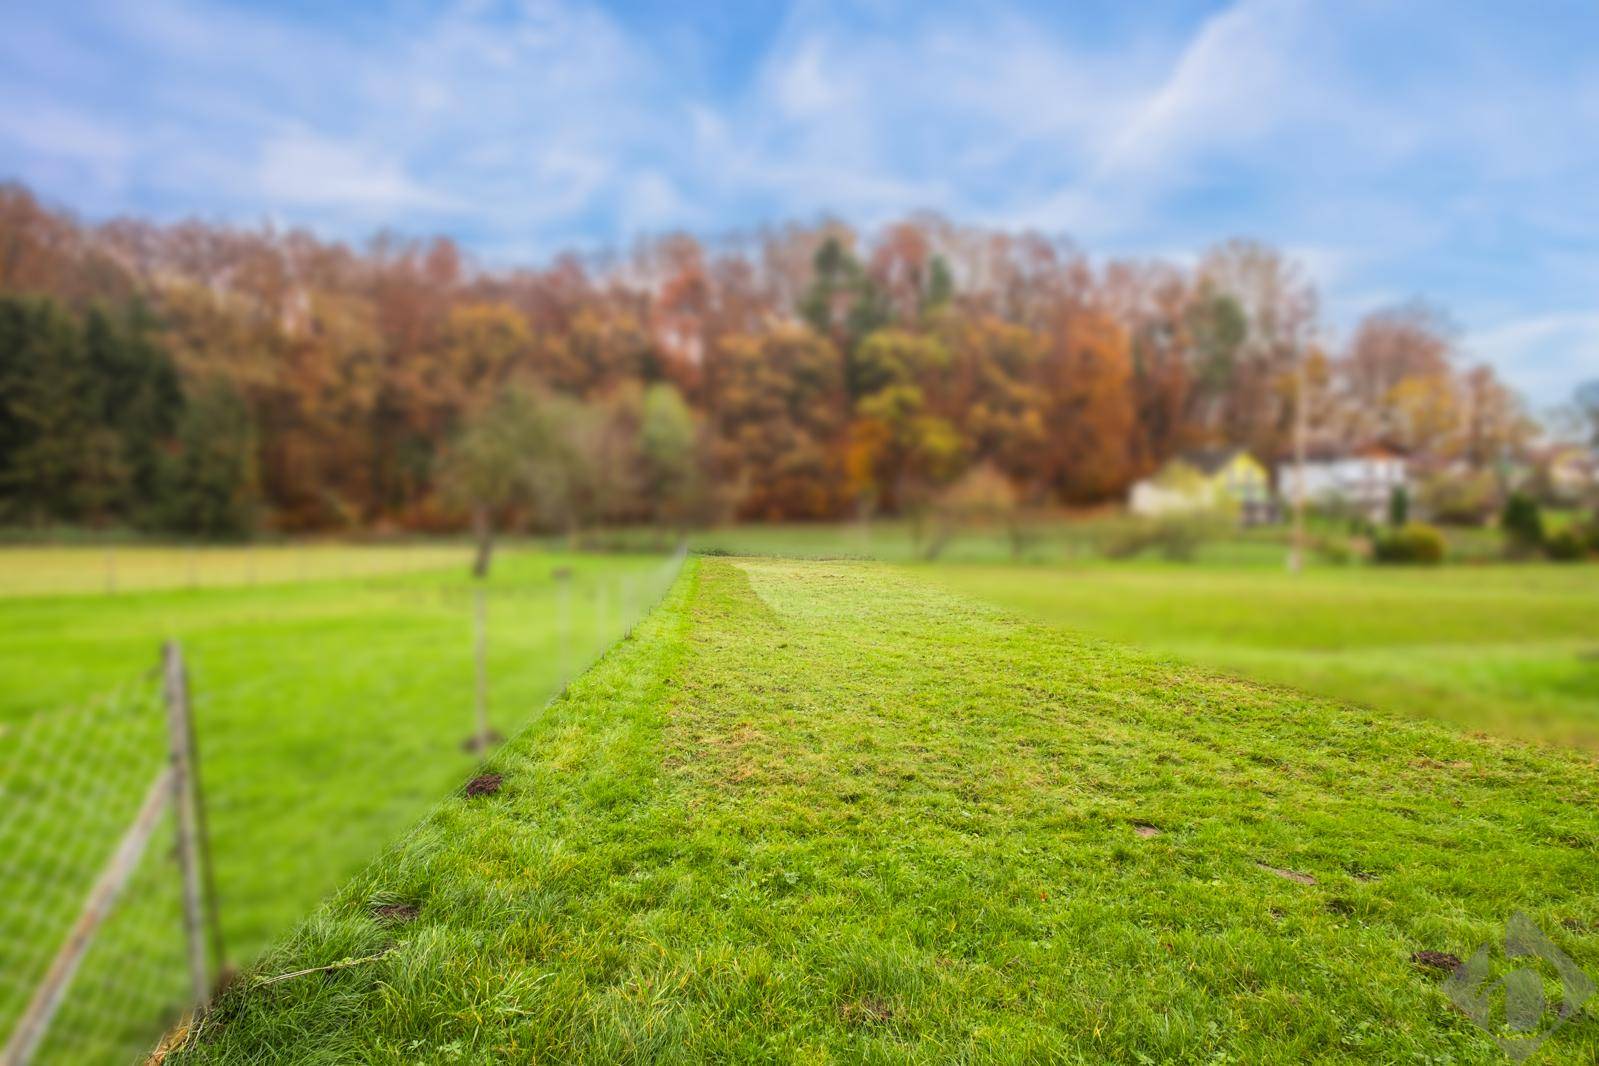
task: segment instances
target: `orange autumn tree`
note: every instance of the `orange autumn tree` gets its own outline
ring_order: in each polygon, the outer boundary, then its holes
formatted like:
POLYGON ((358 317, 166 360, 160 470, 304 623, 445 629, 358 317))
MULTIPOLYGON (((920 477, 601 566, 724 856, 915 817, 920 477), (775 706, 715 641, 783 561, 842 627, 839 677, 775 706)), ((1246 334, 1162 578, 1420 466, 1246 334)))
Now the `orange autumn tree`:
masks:
POLYGON ((1100 501, 1120 490, 1130 480, 1134 423, 1129 342, 1125 328, 1097 309, 1083 308, 1063 313, 1054 330, 1050 345, 1040 365, 1040 383, 1044 396, 1045 442, 1038 462, 1042 478, 1066 502, 1083 503, 1100 501))
POLYGON ((944 346, 950 353, 947 409, 954 413, 958 424, 964 424, 966 444, 973 462, 991 464, 1027 495, 1037 495, 1040 489, 1036 459, 1046 440, 1045 395, 1037 376, 1045 349, 1045 339, 1030 329, 1007 322, 992 313, 946 315, 937 326, 944 346))
POLYGON ((846 420, 843 363, 831 341, 805 328, 790 325, 760 336, 733 336, 721 341, 719 355, 721 370, 715 382, 713 458, 721 484, 733 487, 735 512, 746 518, 825 517, 837 514, 842 505, 842 441, 846 420))

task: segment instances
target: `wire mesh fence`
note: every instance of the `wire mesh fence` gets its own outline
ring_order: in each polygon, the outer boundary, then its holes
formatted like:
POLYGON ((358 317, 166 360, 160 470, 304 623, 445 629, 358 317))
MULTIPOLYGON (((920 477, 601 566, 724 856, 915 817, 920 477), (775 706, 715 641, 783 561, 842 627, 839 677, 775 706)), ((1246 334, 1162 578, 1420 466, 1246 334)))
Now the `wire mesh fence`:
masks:
MULTIPOLYGON (((80 918, 93 889, 148 797, 165 801, 166 730, 154 681, 145 679, 69 712, 37 717, 8 727, 0 740, 0 882, 7 887, 0 899, 0 1024, 8 1057, 23 1062, 33 1049, 15 1041, 18 1025, 80 918)), ((166 876, 171 850, 170 826, 160 826, 136 857, 128 879, 70 979, 70 989, 37 1046, 37 1061, 85 1062, 131 1060, 146 1041, 150 1029, 184 1003, 185 984, 177 881, 166 876)))
POLYGON ((0 1046, 18 1062, 109 1063, 136 1061, 194 1002, 193 929, 187 929, 177 805, 168 802, 91 937, 41 1038, 19 1054, 16 1040, 27 1013, 171 760, 172 738, 156 659, 162 636, 181 636, 188 660, 189 690, 215 886, 200 886, 220 919, 208 941, 226 943, 229 963, 243 963, 309 913, 320 899, 459 783, 482 753, 478 738, 525 728, 542 705, 662 596, 677 572, 680 556, 541 563, 536 556, 506 563, 509 573, 481 586, 451 573, 376 576, 331 589, 219 593, 216 611, 127 616, 150 623, 144 665, 124 684, 68 709, 44 709, 0 726, 0 995, 0 1046))

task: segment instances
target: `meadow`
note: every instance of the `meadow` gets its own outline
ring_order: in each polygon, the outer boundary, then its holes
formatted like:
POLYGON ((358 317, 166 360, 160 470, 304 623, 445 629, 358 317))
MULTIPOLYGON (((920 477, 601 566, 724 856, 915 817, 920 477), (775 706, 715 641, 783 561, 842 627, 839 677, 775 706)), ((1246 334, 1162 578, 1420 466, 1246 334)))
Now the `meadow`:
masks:
MULTIPOLYGON (((1212 672, 1028 619, 947 590, 928 572, 861 561, 692 559, 661 607, 490 760, 488 766, 232 986, 168 1062, 465 1062, 1503 1062, 1503 1053, 1446 998, 1433 952, 1467 957, 1519 909, 1590 974, 1599 968, 1599 798, 1589 757, 1484 737, 1212 672)), ((1599 1027, 1579 1015, 1540 1049, 1538 1062, 1591 1062, 1599 1053, 1599 1027)))
POLYGON ((1366 566, 1312 567, 1295 576, 1278 567, 1145 562, 1049 567, 966 565, 926 567, 928 575, 943 584, 1067 628, 1170 654, 1201 667, 1288 685, 1392 713, 1431 716, 1470 729, 1599 749, 1599 566, 1529 563, 1428 569, 1366 566))
MULTIPOLYGON (((225 944, 230 960, 245 963, 447 793, 478 760, 461 745, 474 730, 473 599, 466 547, 208 549, 201 560, 202 587, 190 588, 187 549, 117 548, 123 583, 114 595, 101 592, 102 547, 0 551, 0 683, 0 861, 11 894, 0 907, 0 1041, 166 754, 165 724, 152 671, 163 639, 179 638, 188 657, 225 944)), ((512 733, 642 613, 664 588, 675 565, 660 555, 586 555, 523 549, 503 552, 486 587, 489 712, 494 728, 512 733)), ((54 1061, 111 1061, 147 1046, 161 1023, 153 1012, 180 1004, 183 985, 175 876, 168 856, 156 847, 78 980, 56 1031, 77 1041, 47 1049, 54 1061)))

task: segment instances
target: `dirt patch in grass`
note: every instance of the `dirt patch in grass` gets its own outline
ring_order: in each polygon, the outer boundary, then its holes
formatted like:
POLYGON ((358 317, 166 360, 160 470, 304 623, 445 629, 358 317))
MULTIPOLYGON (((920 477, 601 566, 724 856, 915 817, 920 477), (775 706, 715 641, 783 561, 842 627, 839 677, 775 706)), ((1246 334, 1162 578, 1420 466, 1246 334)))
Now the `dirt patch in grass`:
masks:
POLYGON ((394 924, 403 924, 415 920, 419 912, 418 908, 415 904, 407 903, 392 903, 378 906, 373 909, 373 916, 383 922, 394 924))
POLYGON ((884 1025, 892 1021, 895 1015, 895 1008, 887 1001, 874 997, 866 997, 843 1005, 841 1013, 845 1023, 852 1026, 867 1027, 884 1025))
POLYGON ((1410 961, 1414 964, 1423 968, 1446 971, 1452 971, 1461 965, 1462 960, 1452 953, 1430 950, 1419 950, 1411 954, 1410 961))
POLYGON ((707 734, 701 739, 710 746, 722 749, 740 750, 765 739, 765 734, 760 730, 748 722, 742 722, 728 732, 707 734))
POLYGON ((1136 824, 1132 827, 1136 835, 1142 838, 1152 838, 1160 836, 1163 832, 1159 828, 1152 825, 1144 824, 1136 824))
POLYGON ((502 775, 495 773, 484 773, 473 778, 465 787, 465 796, 470 797, 495 794, 500 791, 502 784, 502 775))
POLYGON ((1308 874, 1276 867, 1264 863, 1256 862, 1257 867, 1287 880, 1303 885, 1313 885, 1317 883, 1315 878, 1308 874))

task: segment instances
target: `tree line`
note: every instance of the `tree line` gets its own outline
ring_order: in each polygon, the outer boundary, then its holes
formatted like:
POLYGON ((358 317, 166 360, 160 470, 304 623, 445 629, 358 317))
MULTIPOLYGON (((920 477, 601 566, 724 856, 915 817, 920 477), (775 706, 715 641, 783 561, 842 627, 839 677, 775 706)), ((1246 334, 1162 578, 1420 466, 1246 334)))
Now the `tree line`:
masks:
POLYGON ((607 522, 801 519, 912 512, 973 476, 1040 507, 1119 499, 1131 482, 1186 448, 1234 443, 1271 462, 1288 453, 1300 404, 1315 448, 1383 442, 1428 463, 1485 466, 1527 447, 1536 426, 1489 367, 1465 365, 1446 315, 1422 303, 1373 310, 1340 346, 1328 345, 1313 286, 1294 262, 1266 244, 1233 240, 1186 264, 1094 258, 1064 239, 962 226, 921 215, 865 235, 835 221, 783 226, 706 243, 683 233, 642 240, 626 252, 556 256, 544 267, 490 268, 474 263, 449 239, 410 240, 383 233, 359 248, 301 231, 122 219, 90 225, 12 185, 0 186, 0 516, 9 523, 124 525, 225 537, 255 530, 444 529, 507 518, 547 530, 607 522))

